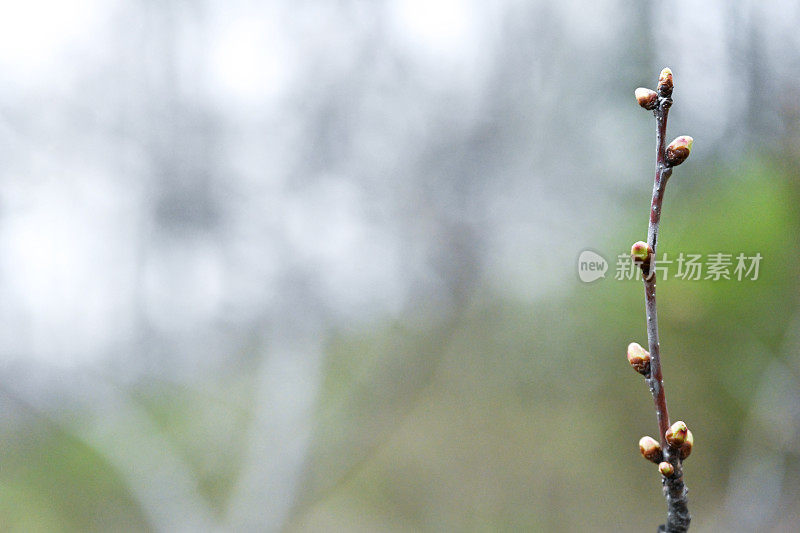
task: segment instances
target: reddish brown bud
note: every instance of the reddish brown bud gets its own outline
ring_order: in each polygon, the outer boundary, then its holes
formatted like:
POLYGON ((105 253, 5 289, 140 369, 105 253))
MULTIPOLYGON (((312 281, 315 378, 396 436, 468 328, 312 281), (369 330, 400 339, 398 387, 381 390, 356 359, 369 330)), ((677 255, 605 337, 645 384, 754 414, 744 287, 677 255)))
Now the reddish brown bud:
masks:
POLYGON ((659 78, 658 85, 657 89, 660 96, 668 98, 672 95, 673 89, 673 74, 670 68, 664 68, 661 72, 659 78))
POLYGON ((646 459, 654 463, 659 463, 663 458, 663 454, 661 446, 656 440, 648 436, 640 438, 639 444, 640 454, 646 459))
POLYGON ((651 358, 649 353, 640 345, 634 342, 629 344, 627 350, 627 358, 630 364, 634 369, 637 372, 643 375, 648 375, 650 368, 650 364, 651 358))
POLYGON ((684 421, 678 421, 672 424, 665 434, 665 438, 669 445, 675 448, 680 449, 685 442, 687 437, 688 429, 684 421))
POLYGON ((635 96, 637 101, 641 107, 647 110, 652 110, 657 106, 658 102, 658 94, 654 91, 650 89, 640 87, 635 90, 635 96))
POLYGON ((665 156, 667 166, 675 166, 679 165, 687 159, 691 151, 693 143, 693 138, 689 136, 680 136, 673 140, 667 147, 665 156))
POLYGON ((693 435, 691 431, 687 430, 685 441, 680 448, 680 456, 681 460, 685 459, 691 454, 693 446, 693 435))
POLYGON ((668 477, 672 476, 674 472, 674 466, 668 462, 662 462, 658 465, 660 473, 664 476, 668 477))

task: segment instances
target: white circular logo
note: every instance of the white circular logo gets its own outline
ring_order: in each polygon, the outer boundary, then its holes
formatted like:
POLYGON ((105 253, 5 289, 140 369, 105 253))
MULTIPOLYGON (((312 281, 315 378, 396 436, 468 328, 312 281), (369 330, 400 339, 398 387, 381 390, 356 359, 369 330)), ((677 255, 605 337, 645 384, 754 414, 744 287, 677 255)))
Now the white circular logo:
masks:
POLYGON ((600 255, 590 250, 585 250, 578 256, 578 273, 579 277, 582 282, 589 283, 605 277, 608 267, 608 262, 600 255))

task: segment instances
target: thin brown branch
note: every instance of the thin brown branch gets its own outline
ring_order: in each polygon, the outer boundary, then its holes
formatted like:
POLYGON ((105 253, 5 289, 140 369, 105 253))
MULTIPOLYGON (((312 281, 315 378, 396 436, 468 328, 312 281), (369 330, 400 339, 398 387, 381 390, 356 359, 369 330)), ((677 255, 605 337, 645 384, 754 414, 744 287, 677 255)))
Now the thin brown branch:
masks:
MULTIPOLYGON (((662 483, 668 506, 667 523, 659 526, 659 530, 668 533, 682 533, 688 531, 691 518, 688 510, 687 489, 683 480, 682 464, 680 443, 674 446, 666 437, 670 424, 667 402, 663 382, 658 325, 656 291, 656 274, 655 265, 659 231, 665 188, 673 168, 687 157, 691 149, 691 137, 681 137, 666 147, 666 132, 669 109, 672 104, 672 72, 665 68, 659 80, 658 92, 641 88, 636 91, 637 99, 642 107, 653 110, 656 120, 656 167, 650 212, 647 243, 637 243, 632 250, 635 259, 639 258, 644 280, 646 320, 649 350, 649 367, 643 373, 652 395, 656 412, 661 450, 662 483), (676 150, 683 150, 677 155, 676 150)), ((644 456, 652 460, 653 453, 644 456)))

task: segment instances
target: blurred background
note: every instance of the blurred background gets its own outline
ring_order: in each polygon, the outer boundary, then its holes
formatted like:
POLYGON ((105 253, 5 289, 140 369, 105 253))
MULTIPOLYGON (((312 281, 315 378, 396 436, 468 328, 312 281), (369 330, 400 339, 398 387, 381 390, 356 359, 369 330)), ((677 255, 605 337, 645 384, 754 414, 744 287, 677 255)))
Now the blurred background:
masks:
POLYGON ((0 23, 0 520, 3 531, 654 531, 666 515, 657 470, 638 455, 637 440, 657 430, 650 392, 624 359, 628 342, 646 342, 641 283, 614 279, 616 257, 645 236, 654 164, 654 120, 632 98, 635 87, 653 87, 662 66, 672 67, 676 86, 667 137, 694 136, 694 154, 674 174, 667 189, 659 252, 762 255, 758 279, 659 282, 659 308, 666 391, 673 420, 684 419, 695 433, 695 451, 685 466, 694 531, 797 531, 800 527, 800 319, 797 255, 800 251, 800 5, 796 2, 673 2, 469 0, 81 1, 33 0, 6 5, 0 23), (577 257, 590 248, 610 263, 606 278, 583 284, 577 275, 577 257))

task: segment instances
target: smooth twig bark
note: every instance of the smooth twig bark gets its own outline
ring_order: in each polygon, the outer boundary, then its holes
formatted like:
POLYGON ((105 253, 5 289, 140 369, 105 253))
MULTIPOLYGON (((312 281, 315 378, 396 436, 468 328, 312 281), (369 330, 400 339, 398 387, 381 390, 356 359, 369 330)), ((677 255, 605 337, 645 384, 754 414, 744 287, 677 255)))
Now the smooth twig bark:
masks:
POLYGON ((650 356, 650 371, 645 377, 653 397, 659 429, 659 436, 665 460, 673 465, 674 473, 670 476, 662 476, 663 491, 668 504, 668 513, 667 522, 659 527, 658 531, 668 533, 682 533, 688 531, 691 518, 688 510, 687 489, 683 481, 682 464, 679 450, 672 448, 665 439, 665 434, 669 428, 670 423, 662 374, 657 314, 655 265, 659 230, 665 186, 672 172, 672 167, 668 166, 665 160, 666 144, 666 128, 669 109, 672 103, 671 98, 661 96, 654 111, 657 123, 656 134, 657 151, 655 177, 650 213, 647 243, 652 250, 649 263, 642 264, 644 283, 648 341, 650 356))
POLYGON ((660 440, 662 448, 666 448, 665 434, 670 424, 665 394, 661 367, 656 298, 656 275, 654 265, 656 260, 658 235, 664 194, 666 184, 672 172, 672 168, 665 165, 666 129, 668 113, 671 103, 671 99, 661 97, 658 106, 654 111, 657 124, 656 132, 657 148, 656 168, 649 221, 648 236, 648 244, 652 250, 651 261, 643 270, 649 352, 651 357, 651 371, 647 381, 653 396, 658 422, 660 440))

